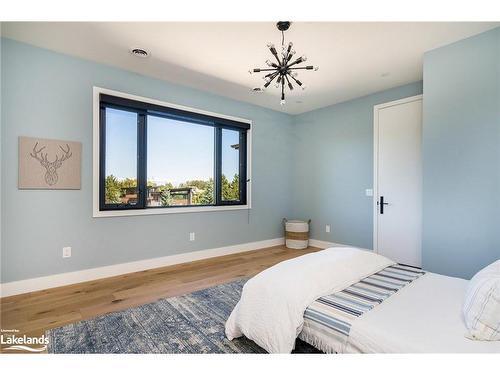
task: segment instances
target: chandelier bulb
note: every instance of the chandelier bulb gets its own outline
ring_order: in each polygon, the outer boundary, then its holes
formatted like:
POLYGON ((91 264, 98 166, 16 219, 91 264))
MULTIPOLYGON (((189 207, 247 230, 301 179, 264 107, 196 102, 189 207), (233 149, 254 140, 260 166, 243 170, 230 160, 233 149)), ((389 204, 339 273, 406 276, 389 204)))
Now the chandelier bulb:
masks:
POLYGON ((306 90, 307 86, 303 84, 302 86, 301 84, 301 89, 304 90, 306 90))
POLYGON ((302 55, 301 58, 301 59, 303 62, 307 61, 307 56, 306 55, 302 55))
POLYGON ((314 69, 314 71, 318 71, 319 70, 319 66, 315 66, 314 69))
POLYGON ((268 58, 265 63, 270 67, 274 66, 273 65, 273 64, 268 58))
POLYGON ((283 98, 280 102, 280 105, 283 106, 287 103, 286 102, 283 98))
POLYGON ((276 46, 272 43, 270 41, 267 45, 268 48, 273 48, 276 46))
POLYGON ((292 56, 297 52, 295 50, 291 50, 290 53, 291 57, 292 56))
POLYGON ((248 72, 251 76, 253 74, 253 70, 251 69, 249 69, 248 72))

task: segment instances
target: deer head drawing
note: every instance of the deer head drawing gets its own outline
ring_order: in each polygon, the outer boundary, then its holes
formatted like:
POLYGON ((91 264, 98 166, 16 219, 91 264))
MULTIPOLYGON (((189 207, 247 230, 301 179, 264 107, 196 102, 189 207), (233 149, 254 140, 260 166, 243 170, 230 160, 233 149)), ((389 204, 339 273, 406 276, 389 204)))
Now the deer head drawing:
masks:
POLYGON ((47 153, 42 152, 45 148, 45 146, 37 150, 38 142, 36 142, 30 155, 30 156, 39 161, 42 166, 47 170, 44 177, 47 184, 51 186, 57 183, 58 179, 57 169, 61 167, 64 161, 70 158, 72 155, 70 148, 68 144, 66 144, 66 149, 60 146, 58 147, 62 150, 63 154, 60 159, 58 154, 53 162, 49 161, 47 157, 47 153))

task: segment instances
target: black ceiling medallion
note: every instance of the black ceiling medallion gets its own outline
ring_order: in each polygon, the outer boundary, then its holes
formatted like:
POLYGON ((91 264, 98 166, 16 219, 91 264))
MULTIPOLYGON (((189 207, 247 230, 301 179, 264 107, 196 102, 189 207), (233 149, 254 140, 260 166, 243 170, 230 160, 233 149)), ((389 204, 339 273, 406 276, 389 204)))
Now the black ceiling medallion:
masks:
POLYGON ((285 47, 284 40, 284 32, 289 29, 291 22, 287 21, 281 21, 276 24, 278 29, 282 34, 282 51, 279 55, 273 43, 268 43, 267 46, 277 62, 269 60, 266 61, 268 68, 255 68, 249 70, 249 74, 263 72, 267 73, 262 77, 266 83, 260 88, 254 88, 253 91, 262 91, 266 89, 274 82, 276 88, 281 88, 281 105, 285 105, 285 84, 290 90, 294 90, 293 82, 304 90, 307 87, 297 78, 298 74, 297 70, 313 70, 317 71, 320 67, 311 65, 307 66, 298 66, 307 60, 307 57, 304 55, 292 61, 292 57, 296 52, 292 49, 293 43, 289 42, 285 47))

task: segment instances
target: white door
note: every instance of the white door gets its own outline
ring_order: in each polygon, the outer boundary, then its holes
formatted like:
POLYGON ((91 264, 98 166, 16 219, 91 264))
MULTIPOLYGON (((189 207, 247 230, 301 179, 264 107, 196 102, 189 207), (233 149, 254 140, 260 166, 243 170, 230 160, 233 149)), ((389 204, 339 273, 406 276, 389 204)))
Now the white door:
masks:
POLYGON ((374 249, 380 254, 400 263, 421 267, 422 168, 422 96, 417 96, 375 106, 374 111, 375 144, 374 223, 374 249))

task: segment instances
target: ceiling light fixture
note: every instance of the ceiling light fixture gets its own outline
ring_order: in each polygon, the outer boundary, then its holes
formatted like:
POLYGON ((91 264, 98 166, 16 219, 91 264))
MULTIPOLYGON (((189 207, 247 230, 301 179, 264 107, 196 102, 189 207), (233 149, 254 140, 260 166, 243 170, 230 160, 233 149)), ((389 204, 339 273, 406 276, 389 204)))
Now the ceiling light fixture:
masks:
POLYGON ((292 81, 304 90, 307 87, 297 78, 298 74, 295 70, 313 70, 317 71, 320 67, 311 65, 307 66, 298 66, 307 60, 307 57, 304 55, 292 61, 292 57, 296 52, 292 48, 294 44, 290 41, 286 47, 284 43, 284 32, 289 29, 291 22, 287 21, 281 21, 276 24, 278 29, 282 34, 282 51, 279 55, 273 43, 268 43, 267 46, 276 61, 266 60, 267 68, 256 68, 248 70, 250 74, 263 72, 267 73, 262 77, 266 83, 259 89, 262 91, 266 89, 274 82, 276 88, 281 88, 281 99, 280 104, 285 106, 285 85, 292 91, 294 88, 292 81))

